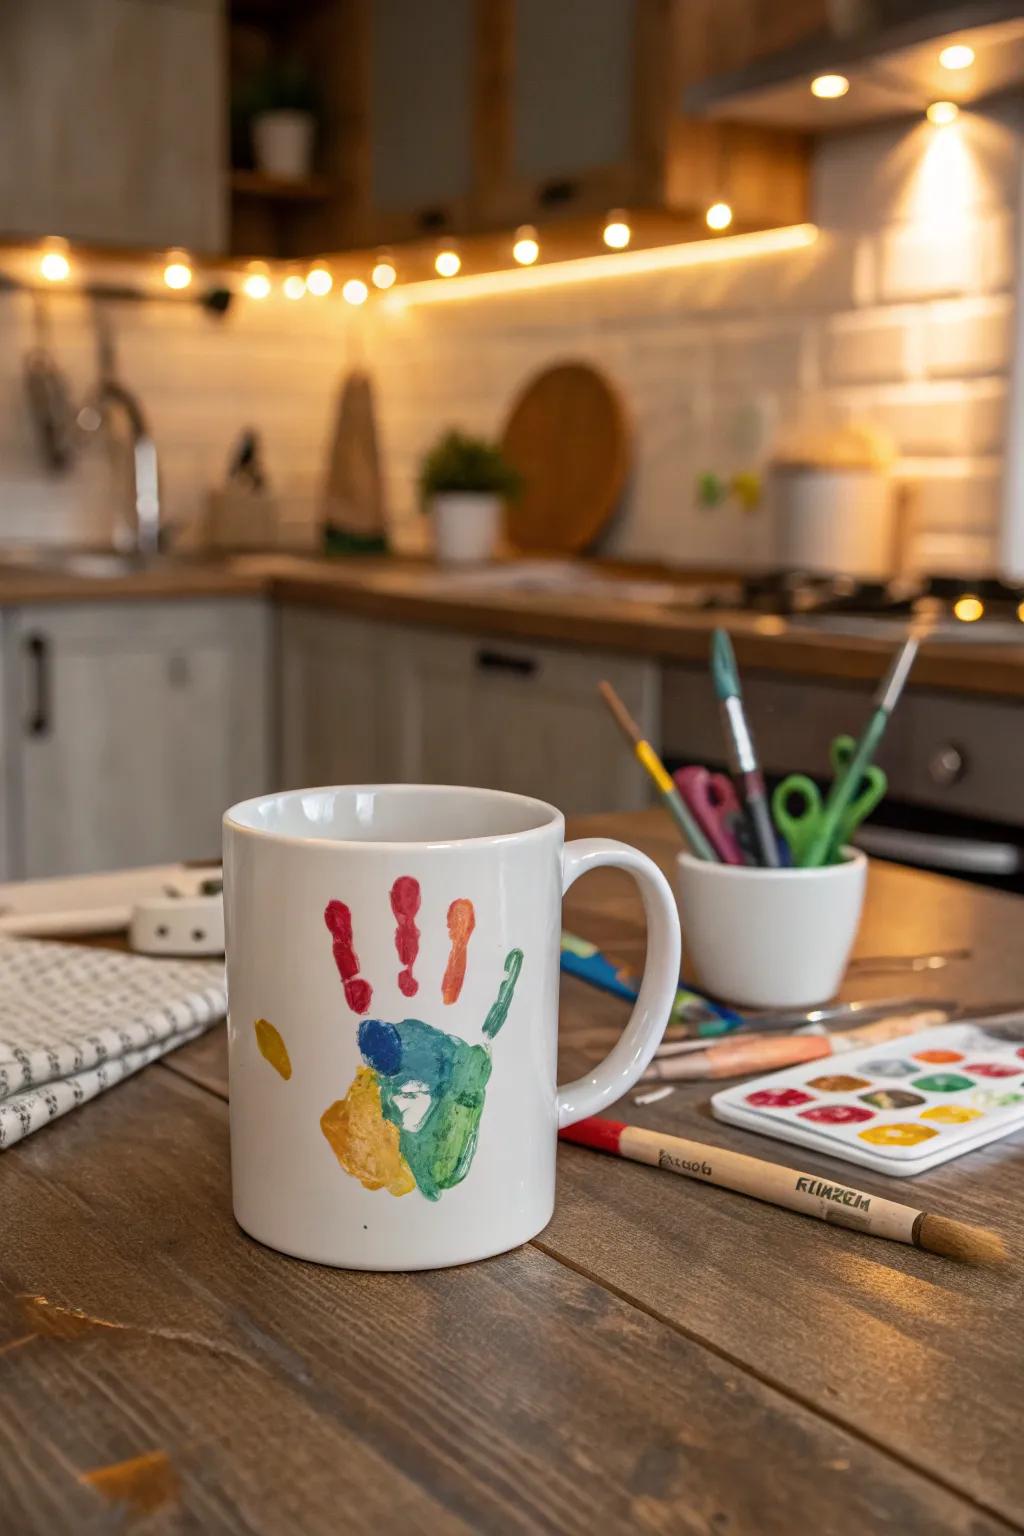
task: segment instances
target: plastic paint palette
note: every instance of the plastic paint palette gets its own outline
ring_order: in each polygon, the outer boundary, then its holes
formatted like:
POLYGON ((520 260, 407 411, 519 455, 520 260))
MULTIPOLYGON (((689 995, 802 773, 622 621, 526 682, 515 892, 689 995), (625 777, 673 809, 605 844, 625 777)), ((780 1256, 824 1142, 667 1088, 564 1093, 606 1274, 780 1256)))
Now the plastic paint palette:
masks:
POLYGON ((1024 1017, 1019 1040, 997 1039, 975 1025, 946 1025, 893 1041, 888 1047, 875 1045, 806 1063, 717 1092, 711 1100, 715 1117, 771 1136, 810 1147, 897 1177, 917 1174, 1024 1127, 1024 1017))

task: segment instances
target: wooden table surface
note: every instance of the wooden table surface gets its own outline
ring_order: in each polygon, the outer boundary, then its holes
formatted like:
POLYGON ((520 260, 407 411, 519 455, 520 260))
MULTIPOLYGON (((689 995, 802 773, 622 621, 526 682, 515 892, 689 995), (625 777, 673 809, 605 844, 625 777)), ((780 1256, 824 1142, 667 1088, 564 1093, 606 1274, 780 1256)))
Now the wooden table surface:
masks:
MULTIPOLYGON (((122 1531, 266 1533, 604 1531, 711 1533, 985 1533, 1024 1528, 1024 1314, 1020 1270, 979 1271, 573 1146, 560 1148, 557 1214, 540 1238, 513 1253, 465 1268, 405 1275, 339 1272, 282 1257, 241 1235, 230 1213, 224 1032, 219 1029, 0 1156, 0 1534, 122 1531)), ((861 955, 969 946, 973 959, 921 977, 862 978, 846 990, 862 997, 917 991, 979 1003, 1024 998, 1024 907, 1015 899, 882 866, 873 867, 861 955)), ((706 1088, 693 1086, 627 1116, 637 1122, 814 1169, 999 1229, 1022 1252, 1024 1140, 1012 1137, 904 1184, 713 1121, 706 1088)), ((571 890, 566 924, 627 960, 643 955, 639 902, 621 874, 601 870, 571 890)), ((605 1051, 625 1019, 627 1005, 563 977, 562 1075, 574 1075, 605 1051)), ((669 865, 674 848, 660 812, 578 821, 571 831, 626 836, 669 865)))

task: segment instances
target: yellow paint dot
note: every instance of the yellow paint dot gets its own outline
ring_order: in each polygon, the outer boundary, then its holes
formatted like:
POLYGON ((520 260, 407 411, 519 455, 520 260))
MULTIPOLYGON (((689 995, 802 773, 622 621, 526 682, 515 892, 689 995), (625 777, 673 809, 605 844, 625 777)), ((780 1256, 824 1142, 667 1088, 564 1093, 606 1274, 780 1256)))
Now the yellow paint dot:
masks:
POLYGON ((292 1068, 288 1052, 282 1037, 273 1024, 262 1018, 255 1021, 254 1027, 258 1048, 263 1056, 284 1080, 289 1080, 292 1075, 292 1068))
POLYGON ((949 1104, 937 1106, 922 1113, 921 1119, 930 1120, 943 1124, 958 1124, 965 1123, 975 1118, 981 1118, 981 1110, 967 1108, 959 1105, 949 1104))
POLYGON ((858 1133, 860 1138, 876 1145, 896 1147, 909 1147, 936 1136, 938 1132, 929 1127, 914 1123, 896 1123, 870 1127, 858 1133))

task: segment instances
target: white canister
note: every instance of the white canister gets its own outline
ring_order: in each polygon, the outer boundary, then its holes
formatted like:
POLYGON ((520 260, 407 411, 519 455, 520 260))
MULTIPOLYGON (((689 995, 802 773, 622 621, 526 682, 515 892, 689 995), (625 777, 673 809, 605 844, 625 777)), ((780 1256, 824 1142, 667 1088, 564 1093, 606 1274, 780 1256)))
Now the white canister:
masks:
POLYGON ((258 169, 266 175, 282 180, 298 181, 307 178, 311 169, 314 135, 314 118, 306 111, 281 109, 261 113, 254 117, 251 127, 254 158, 258 169))
POLYGON ((492 492, 453 492, 435 493, 430 503, 435 532, 435 547, 438 558, 442 563, 481 563, 493 558, 496 550, 501 521, 501 499, 492 492))
POLYGON ((771 474, 776 523, 776 551, 778 563, 785 568, 880 579, 892 576, 895 565, 895 525, 890 480, 883 470, 874 466, 817 465, 809 463, 776 463, 771 474))

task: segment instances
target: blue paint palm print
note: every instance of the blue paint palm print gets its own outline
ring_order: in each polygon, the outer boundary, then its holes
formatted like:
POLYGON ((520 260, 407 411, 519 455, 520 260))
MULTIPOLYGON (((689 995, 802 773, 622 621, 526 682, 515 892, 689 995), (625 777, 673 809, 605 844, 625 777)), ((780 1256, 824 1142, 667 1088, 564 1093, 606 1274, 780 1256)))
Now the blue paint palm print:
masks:
MULTIPOLYGON (((349 1007, 362 1017, 357 1034, 362 1063, 344 1099, 334 1102, 321 1117, 321 1128, 342 1167, 367 1187, 401 1195, 416 1189, 433 1202, 465 1177, 473 1161, 492 1063, 490 1044, 472 1044, 413 1017, 393 1023, 369 1016, 374 989, 359 973, 350 909, 339 901, 330 901, 323 916, 333 941, 334 958, 349 1007)), ((391 888, 391 907, 396 920, 395 943, 402 968, 397 978, 400 991, 408 998, 416 995, 419 985, 413 973, 421 936, 415 922, 420 903, 419 883, 410 877, 400 877, 391 888)), ((465 975, 468 945, 476 922, 472 902, 459 898, 448 907, 449 957, 442 985, 442 1003, 449 1006, 458 1000, 465 975)), ((522 950, 509 950, 495 1000, 481 1026, 486 1042, 493 1040, 506 1021, 523 962, 522 950)))

